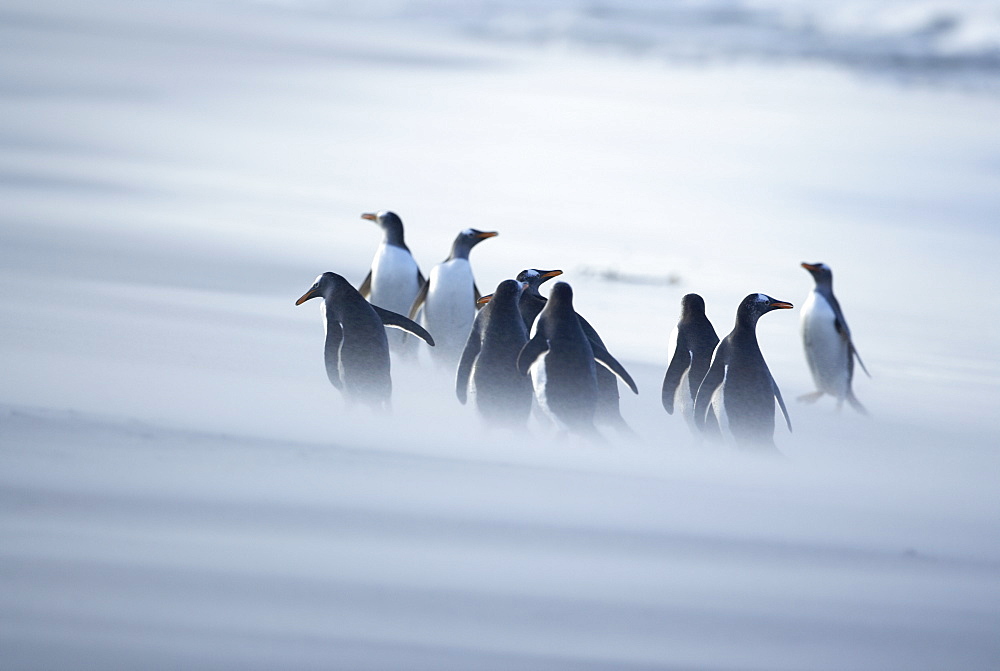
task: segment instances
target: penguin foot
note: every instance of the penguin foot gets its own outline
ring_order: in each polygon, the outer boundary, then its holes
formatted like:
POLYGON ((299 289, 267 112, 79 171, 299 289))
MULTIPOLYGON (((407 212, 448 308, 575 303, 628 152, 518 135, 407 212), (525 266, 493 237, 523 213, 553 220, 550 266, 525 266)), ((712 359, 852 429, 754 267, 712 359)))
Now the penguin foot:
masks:
POLYGON ((820 398, 826 393, 822 391, 816 391, 811 393, 805 394, 797 397, 797 401, 811 404, 816 402, 820 398))
POLYGON ((853 408, 860 414, 867 416, 869 415, 868 411, 852 393, 851 393, 845 398, 851 406, 853 408))

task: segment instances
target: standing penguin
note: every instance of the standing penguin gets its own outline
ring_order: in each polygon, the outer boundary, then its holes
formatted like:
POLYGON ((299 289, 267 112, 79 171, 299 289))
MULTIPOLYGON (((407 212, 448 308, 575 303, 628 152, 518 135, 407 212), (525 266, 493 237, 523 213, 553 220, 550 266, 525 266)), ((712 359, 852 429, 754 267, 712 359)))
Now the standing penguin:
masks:
POLYGON ((476 316, 457 370, 456 381, 456 396, 465 405, 468 392, 473 390, 476 407, 485 420, 498 424, 524 425, 531 411, 532 397, 531 380, 517 370, 517 358, 527 339, 527 333, 517 304, 525 284, 512 280, 505 280, 499 284, 489 301, 476 316))
POLYGON ((323 298, 326 335, 324 358, 329 381, 349 400, 356 400, 376 407, 389 408, 391 395, 390 359, 385 327, 392 327, 408 331, 434 346, 434 340, 426 330, 406 317, 370 304, 344 277, 327 271, 319 276, 311 288, 295 302, 297 306, 313 298, 323 298))
POLYGON ((792 304, 759 293, 748 295, 738 307, 734 330, 720 341, 715 350, 710 367, 697 392, 695 404, 695 421, 698 426, 714 433, 716 424, 723 434, 741 447, 774 447, 774 404, 776 399, 791 432, 791 423, 779 389, 768 368, 759 347, 756 335, 756 324, 761 315, 776 309, 791 309, 792 304), (715 422, 706 422, 710 412, 715 422))
POLYGON ((806 357, 817 391, 799 397, 799 401, 816 402, 824 393, 836 397, 838 410, 845 399, 859 413, 867 414, 866 410, 853 393, 852 386, 855 357, 866 374, 870 376, 853 344, 850 331, 837 299, 833 294, 831 269, 824 263, 801 263, 802 267, 810 273, 815 281, 814 289, 807 298, 801 314, 800 325, 806 357))
POLYGON ((598 391, 595 361, 607 367, 617 375, 637 394, 637 389, 630 375, 602 346, 591 342, 585 334, 581 322, 573 308, 571 285, 558 281, 537 320, 534 333, 519 354, 517 365, 521 373, 531 372, 535 394, 540 406, 560 427, 582 434, 595 434, 594 417, 598 402, 598 391))
MULTIPOLYGON (((382 210, 377 213, 366 213, 361 215, 362 219, 375 222, 382 229, 383 237, 375 253, 370 270, 358 291, 375 306, 401 314, 407 314, 425 280, 405 241, 402 221, 394 212, 382 210)), ((401 330, 387 334, 391 351, 408 355, 414 355, 416 341, 401 330)))
POLYGON ((673 414, 675 405, 692 428, 694 428, 694 399, 711 363, 713 351, 720 340, 706 314, 704 298, 697 294, 686 294, 681 301, 681 318, 669 336, 670 357, 662 387, 662 404, 668 414, 673 414))
MULTIPOLYGON (((602 366, 598 366, 596 370, 598 390, 598 401, 595 417, 596 423, 613 426, 622 433, 632 436, 634 432, 628 425, 620 412, 618 384, 615 374, 602 366)), ((530 336, 536 318, 545 305, 547 300, 539 291, 539 287, 547 280, 562 274, 562 270, 549 270, 527 269, 520 272, 517 276, 518 281, 526 282, 528 286, 522 293, 519 306, 530 336)), ((607 349, 599 334, 587 320, 577 313, 578 318, 585 334, 594 346, 607 349)))
POLYGON ((480 294, 475 284, 469 258, 470 250, 481 241, 496 236, 497 232, 486 232, 469 228, 459 233, 446 260, 434 267, 415 299, 408 315, 413 319, 422 308, 420 321, 424 327, 436 334, 438 344, 432 352, 435 358, 441 365, 453 366, 461 355, 474 319, 480 294))

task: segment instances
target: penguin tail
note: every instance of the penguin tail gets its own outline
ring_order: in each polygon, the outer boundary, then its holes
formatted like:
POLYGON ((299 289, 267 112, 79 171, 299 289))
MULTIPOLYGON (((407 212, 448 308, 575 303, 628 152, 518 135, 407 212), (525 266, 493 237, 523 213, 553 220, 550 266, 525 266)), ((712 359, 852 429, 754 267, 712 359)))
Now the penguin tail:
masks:
POLYGON ((811 404, 816 402, 823 396, 825 392, 821 391, 816 391, 810 393, 804 394, 797 397, 797 401, 811 404))

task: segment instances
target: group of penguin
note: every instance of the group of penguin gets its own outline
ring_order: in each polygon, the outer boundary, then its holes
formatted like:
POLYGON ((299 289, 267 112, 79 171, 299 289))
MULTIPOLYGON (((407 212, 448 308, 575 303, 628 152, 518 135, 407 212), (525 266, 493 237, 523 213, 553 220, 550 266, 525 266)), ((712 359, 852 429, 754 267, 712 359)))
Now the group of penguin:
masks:
MULTIPOLYGON (((418 338, 430 346, 433 361, 450 372, 454 369, 456 398, 465 405, 471 398, 482 419, 491 424, 524 427, 536 406, 559 430, 601 440, 596 424, 609 425, 625 434, 633 433, 619 412, 618 379, 638 394, 634 379, 610 353, 595 328, 574 310, 572 287, 556 281, 547 299, 538 289, 563 271, 526 269, 499 284, 491 295, 482 296, 475 283, 468 256, 474 246, 498 233, 465 228, 454 240, 449 256, 424 277, 405 242, 402 220, 390 210, 361 215, 379 226, 383 234, 368 274, 357 289, 340 274, 324 272, 295 304, 322 297, 326 333, 324 355, 328 379, 348 399, 386 410, 391 405, 390 355, 415 359, 418 338)), ((754 292, 738 305, 734 329, 721 341, 706 315, 704 298, 694 293, 682 297, 680 320, 670 334, 670 356, 662 387, 662 405, 669 414, 678 409, 696 436, 748 448, 774 448, 775 401, 792 431, 787 409, 755 338, 758 318, 773 310, 793 308, 793 304, 754 292)), ((801 263, 816 282, 806 301, 800 323, 807 361, 817 390, 799 398, 810 403, 827 394, 865 414, 852 389, 855 358, 865 371, 832 288, 832 272, 826 264, 801 263)))

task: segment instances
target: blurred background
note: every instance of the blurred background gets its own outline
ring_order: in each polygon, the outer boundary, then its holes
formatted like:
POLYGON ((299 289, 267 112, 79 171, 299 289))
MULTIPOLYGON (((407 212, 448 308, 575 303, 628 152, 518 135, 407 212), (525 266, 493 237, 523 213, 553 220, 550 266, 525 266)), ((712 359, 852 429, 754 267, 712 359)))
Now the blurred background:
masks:
POLYGON ((980 1, 374 1, 5 1, 0 6, 0 321, 0 664, 4 668, 996 668, 1000 562, 995 411, 1000 394, 999 288, 989 265, 1000 252, 1000 3, 980 1), (563 268, 582 312, 640 384, 640 396, 622 395, 622 413, 641 438, 602 448, 566 444, 537 427, 528 436, 489 435, 454 397, 453 380, 418 364, 394 368, 394 414, 382 419, 344 407, 322 370, 322 329, 314 304, 292 305, 318 274, 331 269, 360 284, 380 237, 360 213, 382 209, 400 213, 411 249, 426 274, 465 227, 500 231, 471 254, 478 285, 485 293, 523 268, 563 268), (784 459, 770 463, 696 448, 683 422, 660 407, 659 388, 681 295, 700 292, 720 336, 729 331, 739 300, 758 290, 800 306, 813 284, 799 262, 828 262, 856 344, 873 377, 854 380, 871 418, 793 400, 812 389, 793 310, 767 315, 759 325, 761 348, 789 406, 795 431, 775 434, 784 459))

